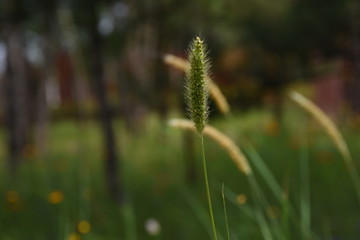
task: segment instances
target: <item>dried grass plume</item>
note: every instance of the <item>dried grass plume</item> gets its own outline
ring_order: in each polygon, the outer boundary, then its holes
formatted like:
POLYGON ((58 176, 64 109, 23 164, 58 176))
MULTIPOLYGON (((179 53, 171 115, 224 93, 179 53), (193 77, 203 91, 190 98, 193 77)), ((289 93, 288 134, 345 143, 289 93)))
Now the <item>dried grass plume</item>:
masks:
POLYGON ((293 91, 289 95, 292 100, 311 115, 314 117, 314 118, 325 130, 334 143, 337 148, 342 155, 348 167, 352 164, 352 159, 348 148, 340 132, 337 128, 333 121, 318 107, 312 102, 301 94, 297 92, 293 91))
MULTIPOLYGON (((214 140, 216 142, 228 153, 230 157, 238 167, 240 171, 249 176, 252 172, 247 160, 245 156, 234 142, 227 136, 212 126, 206 125, 204 129, 203 134, 214 140)), ((196 131, 194 124, 192 121, 184 119, 171 119, 168 123, 170 126, 178 128, 187 130, 196 131)))

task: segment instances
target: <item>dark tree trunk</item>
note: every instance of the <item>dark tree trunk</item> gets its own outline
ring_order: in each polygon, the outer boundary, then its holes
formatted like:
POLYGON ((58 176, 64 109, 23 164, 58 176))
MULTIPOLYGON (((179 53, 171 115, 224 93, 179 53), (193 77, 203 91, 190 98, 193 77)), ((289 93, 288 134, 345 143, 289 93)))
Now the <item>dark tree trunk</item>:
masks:
POLYGON ((105 165, 107 182, 110 193, 117 203, 121 205, 124 201, 123 185, 119 177, 119 171, 118 160, 114 130, 112 124, 112 116, 110 106, 107 100, 106 93, 106 86, 104 76, 104 72, 102 50, 103 41, 97 30, 98 16, 97 16, 95 3, 91 0, 91 22, 90 26, 91 42, 91 62, 90 66, 93 80, 94 88, 98 102, 101 126, 103 133, 105 145, 105 165))
MULTIPOLYGON (((47 135, 49 117, 48 108, 46 100, 46 83, 47 79, 51 76, 53 70, 51 62, 53 56, 50 47, 51 42, 49 37, 45 37, 46 45, 43 49, 45 57, 45 61, 40 71, 41 71, 38 81, 37 86, 34 104, 36 108, 35 114, 35 122, 34 120, 35 128, 35 145, 37 153, 41 156, 46 152, 47 142, 47 135)), ((49 34, 45 34, 46 36, 49 34)))
POLYGON ((75 104, 77 120, 80 128, 86 119, 86 114, 83 108, 84 103, 88 97, 90 92, 88 80, 90 79, 89 74, 86 69, 85 64, 84 54, 80 45, 78 29, 76 25, 75 27, 73 13, 65 8, 60 7, 58 20, 60 29, 66 40, 65 49, 67 55, 68 53, 69 61, 73 68, 72 74, 73 80, 71 85, 72 91, 72 96, 74 100, 75 104))
POLYGON ((7 121, 8 139, 9 163, 10 171, 14 174, 22 159, 22 154, 27 144, 29 115, 28 110, 30 106, 28 105, 27 82, 26 65, 24 53, 24 41, 22 32, 20 28, 12 25, 13 26, 9 26, 9 31, 7 35, 8 63, 7 67, 5 87, 6 91, 6 111, 7 121))
MULTIPOLYGON (((155 78, 155 90, 158 91, 157 97, 155 99, 155 105, 159 113, 162 120, 166 120, 168 111, 168 104, 167 97, 169 89, 168 83, 167 79, 168 79, 166 68, 162 58, 159 55, 155 60, 155 72, 154 76, 155 78)), ((167 12, 165 8, 159 3, 156 7, 154 17, 154 28, 157 32, 156 47, 156 52, 160 54, 164 52, 165 41, 165 35, 166 37, 164 22, 163 20, 167 12)))
POLYGON ((360 87, 360 32, 360 4, 356 1, 354 1, 352 7, 352 11, 350 15, 351 16, 352 34, 352 46, 349 50, 346 57, 351 66, 352 72, 348 78, 345 85, 345 91, 346 97, 350 103, 352 110, 357 113, 360 113, 360 101, 359 97, 360 87))

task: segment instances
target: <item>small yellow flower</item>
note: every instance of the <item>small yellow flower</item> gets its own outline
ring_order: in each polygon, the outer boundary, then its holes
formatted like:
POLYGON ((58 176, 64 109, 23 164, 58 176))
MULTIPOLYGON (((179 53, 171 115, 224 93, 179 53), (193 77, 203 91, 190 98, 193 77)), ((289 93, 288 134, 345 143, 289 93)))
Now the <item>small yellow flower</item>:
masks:
POLYGON ((239 194, 236 198, 237 203, 241 205, 246 203, 247 199, 246 195, 242 194, 239 194))
POLYGON ((58 204, 62 202, 64 197, 62 192, 57 190, 58 191, 53 191, 48 194, 48 199, 49 203, 54 204, 58 204))
POLYGON ((272 219, 275 219, 279 217, 279 212, 280 214, 279 208, 276 206, 270 206, 267 208, 267 212, 268 216, 272 219))
POLYGON ((22 155, 26 158, 32 159, 36 157, 37 153, 35 146, 31 144, 27 144, 29 145, 26 145, 22 151, 22 155))
POLYGON ((18 203, 20 200, 19 194, 15 191, 14 190, 10 190, 6 192, 6 199, 8 203, 18 203))
POLYGON ((90 232, 91 228, 91 226, 89 222, 87 221, 83 221, 85 220, 81 221, 78 224, 78 231, 83 234, 85 234, 89 232, 90 232))
POLYGON ((321 151, 316 152, 316 157, 315 159, 319 162, 323 164, 327 164, 331 163, 334 159, 332 154, 330 154, 332 153, 327 151, 323 150, 321 151))
POLYGON ((68 238, 68 240, 81 240, 81 238, 79 234, 77 233, 71 233, 68 238))
POLYGON ((279 123, 277 121, 273 120, 268 122, 267 122, 265 126, 265 133, 270 136, 277 136, 279 134, 280 128, 279 123))
POLYGON ((6 192, 5 196, 7 204, 7 209, 13 212, 17 212, 23 210, 24 205, 23 204, 21 201, 19 194, 15 191, 14 190, 10 190, 6 192))

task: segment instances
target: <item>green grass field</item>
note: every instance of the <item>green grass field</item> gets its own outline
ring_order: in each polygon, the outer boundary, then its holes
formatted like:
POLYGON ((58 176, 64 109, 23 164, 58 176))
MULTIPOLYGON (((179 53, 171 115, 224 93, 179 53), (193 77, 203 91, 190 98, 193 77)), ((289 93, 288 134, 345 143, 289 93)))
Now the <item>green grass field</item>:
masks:
MULTIPOLYGON (((181 130, 169 128, 155 116, 151 116, 138 134, 132 135, 125 130, 121 121, 114 122, 121 158, 121 171, 125 185, 128 203, 120 208, 109 199, 104 178, 102 140, 98 125, 91 121, 78 126, 74 121, 65 121, 52 124, 49 130, 48 149, 43 155, 30 148, 25 152, 26 160, 15 179, 7 174, 4 129, 0 129, 1 180, 0 185, 0 239, 8 240, 43 239, 65 239, 69 240, 84 239, 136 239, 191 240, 212 238, 202 174, 199 142, 194 140, 195 148, 193 159, 197 170, 197 179, 190 183, 186 178, 186 151, 181 130), (159 222, 161 228, 152 233, 145 229, 145 222, 159 222)), ((360 239, 360 208, 353 187, 341 156, 323 130, 304 113, 287 105, 282 123, 275 122, 268 111, 256 111, 224 117, 211 118, 210 123, 232 138, 245 153, 254 171, 254 176, 264 195, 261 201, 257 200, 247 178, 240 172, 224 150, 210 139, 205 139, 205 148, 216 220, 220 238, 225 240, 226 232, 220 186, 225 185, 226 205, 231 239, 360 239), (280 186, 283 196, 274 196, 272 189, 280 186), (271 171, 271 177, 264 175, 264 164, 271 171), (270 181, 274 177, 276 184, 270 181)), ((359 128, 344 120, 340 127, 354 160, 359 164, 360 149, 359 128)))

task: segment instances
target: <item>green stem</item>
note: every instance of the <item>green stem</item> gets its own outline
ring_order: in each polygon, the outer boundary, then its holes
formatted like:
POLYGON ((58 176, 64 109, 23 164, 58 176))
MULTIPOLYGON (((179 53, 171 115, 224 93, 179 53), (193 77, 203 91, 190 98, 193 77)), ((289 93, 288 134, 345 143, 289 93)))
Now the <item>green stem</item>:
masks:
POLYGON ((213 212, 213 209, 211 200, 209 184, 208 180, 207 169, 206 163, 204 146, 203 135, 201 135, 201 140, 202 154, 202 158, 204 173, 205 183, 207 196, 209 208, 210 217, 214 236, 214 240, 217 240, 217 235, 215 223, 213 212))
POLYGON ((224 190, 224 184, 223 182, 222 189, 222 198, 223 202, 224 214, 226 227, 227 235, 227 240, 230 240, 230 235, 228 221, 227 213, 226 204, 224 190))

